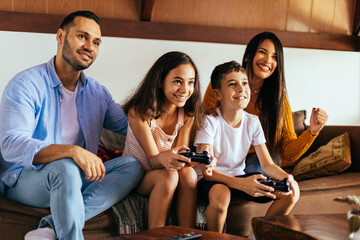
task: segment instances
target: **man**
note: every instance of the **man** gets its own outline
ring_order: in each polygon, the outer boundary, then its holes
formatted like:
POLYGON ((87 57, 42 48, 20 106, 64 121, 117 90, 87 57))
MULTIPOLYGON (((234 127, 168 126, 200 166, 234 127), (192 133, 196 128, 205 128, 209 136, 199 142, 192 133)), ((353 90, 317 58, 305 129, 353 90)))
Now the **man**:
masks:
POLYGON ((47 63, 29 69, 19 73, 9 82, 3 94, 0 109, 0 149, 3 157, 0 161, 1 195, 18 202, 35 207, 50 208, 51 215, 44 217, 39 224, 39 228, 26 234, 25 239, 83 239, 82 230, 85 221, 107 209, 127 195, 141 180, 143 171, 137 160, 131 157, 122 157, 103 163, 96 155, 101 132, 103 127, 121 134, 127 134, 127 117, 119 106, 115 103, 107 90, 96 81, 86 76, 82 70, 88 68, 97 57, 101 42, 100 19, 94 14, 87 11, 78 11, 67 16, 61 25, 56 37, 58 45, 57 54, 47 63))

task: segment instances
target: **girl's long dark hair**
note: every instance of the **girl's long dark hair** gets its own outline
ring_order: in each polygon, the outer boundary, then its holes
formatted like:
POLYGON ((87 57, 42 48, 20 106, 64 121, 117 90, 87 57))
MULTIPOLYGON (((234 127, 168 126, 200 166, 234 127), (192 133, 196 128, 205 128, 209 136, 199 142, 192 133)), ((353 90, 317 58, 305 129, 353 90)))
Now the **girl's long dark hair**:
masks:
POLYGON ((133 95, 124 102, 123 109, 127 115, 129 111, 133 106, 136 112, 140 115, 143 121, 147 119, 159 118, 164 110, 165 100, 164 90, 163 92, 164 80, 170 71, 183 64, 190 64, 194 67, 195 75, 194 90, 192 95, 186 102, 184 106, 184 111, 187 116, 195 116, 195 126, 200 127, 202 118, 203 110, 201 99, 200 85, 198 69, 191 58, 186 54, 181 52, 173 51, 174 52, 169 52, 161 56, 152 66, 140 84, 140 85, 133 95))
POLYGON ((277 59, 277 67, 271 76, 264 80, 263 86, 262 86, 255 104, 260 110, 260 119, 267 141, 267 145, 271 154, 273 154, 281 152, 282 143, 283 137, 282 139, 284 124, 284 100, 286 87, 284 73, 284 57, 282 44, 276 35, 270 32, 263 32, 252 38, 248 44, 244 54, 242 65, 246 68, 250 84, 253 77, 253 61, 259 46, 264 40, 268 39, 272 41, 275 47, 275 50, 278 56, 277 59))

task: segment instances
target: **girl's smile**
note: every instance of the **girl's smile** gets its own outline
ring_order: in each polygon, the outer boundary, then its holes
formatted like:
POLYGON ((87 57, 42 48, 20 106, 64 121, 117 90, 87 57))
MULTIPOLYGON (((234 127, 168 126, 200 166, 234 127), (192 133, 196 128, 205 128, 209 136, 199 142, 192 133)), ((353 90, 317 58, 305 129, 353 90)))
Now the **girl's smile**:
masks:
POLYGON ((194 89, 195 77, 195 71, 191 64, 183 64, 171 70, 165 78, 163 88, 164 94, 166 98, 166 102, 171 105, 178 107, 183 107, 188 99, 190 98, 193 93, 194 89))

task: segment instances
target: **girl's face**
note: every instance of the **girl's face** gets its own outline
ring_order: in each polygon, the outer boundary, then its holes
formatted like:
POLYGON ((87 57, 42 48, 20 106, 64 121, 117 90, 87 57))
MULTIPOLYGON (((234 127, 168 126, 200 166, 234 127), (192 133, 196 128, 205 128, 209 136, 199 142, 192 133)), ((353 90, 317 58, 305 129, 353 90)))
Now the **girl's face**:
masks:
POLYGON ((277 66, 277 62, 278 56, 277 52, 276 52, 274 43, 269 39, 265 39, 260 45, 257 50, 253 60, 253 75, 255 78, 263 80, 271 76, 275 70, 277 66))
POLYGON ((175 68, 171 70, 165 78, 163 88, 164 94, 166 98, 166 102, 177 107, 183 107, 188 99, 190 98, 194 91, 195 77, 195 71, 192 65, 190 64, 182 64, 175 68))

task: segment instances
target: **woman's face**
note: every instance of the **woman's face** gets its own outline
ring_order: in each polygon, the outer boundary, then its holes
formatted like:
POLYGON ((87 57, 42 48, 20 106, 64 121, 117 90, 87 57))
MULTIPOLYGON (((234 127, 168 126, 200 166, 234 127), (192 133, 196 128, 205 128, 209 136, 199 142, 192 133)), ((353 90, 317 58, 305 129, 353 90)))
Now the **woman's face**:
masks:
POLYGON ((277 62, 278 56, 277 52, 276 52, 274 43, 269 39, 265 39, 260 45, 257 50, 253 60, 253 77, 259 79, 263 80, 271 76, 275 70, 277 66, 277 62))

